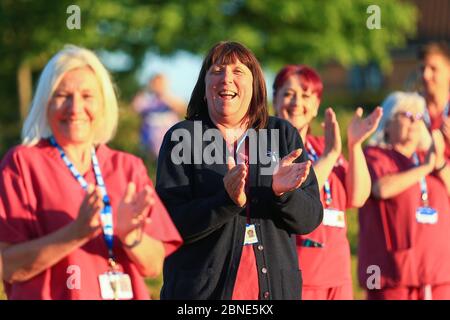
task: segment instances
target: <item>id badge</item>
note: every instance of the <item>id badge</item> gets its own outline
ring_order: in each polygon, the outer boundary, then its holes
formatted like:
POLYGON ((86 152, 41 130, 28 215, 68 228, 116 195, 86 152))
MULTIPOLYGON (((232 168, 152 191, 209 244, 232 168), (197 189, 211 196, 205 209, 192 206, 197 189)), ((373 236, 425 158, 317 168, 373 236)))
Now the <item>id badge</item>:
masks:
POLYGON ((322 224, 324 225, 332 227, 345 228, 345 216, 344 212, 336 209, 329 208, 325 208, 324 211, 322 224))
POLYGON ((438 212, 434 209, 430 207, 419 207, 416 211, 416 219, 418 223, 429 224, 433 224, 437 223, 438 219, 438 212))
POLYGON ((103 274, 99 275, 99 281, 102 299, 109 300, 128 300, 133 298, 133 293, 130 276, 126 274, 119 272, 108 272, 103 274))
POLYGON ((247 224, 246 227, 245 232, 244 245, 248 245, 258 243, 258 239, 256 234, 255 225, 253 224, 247 224))

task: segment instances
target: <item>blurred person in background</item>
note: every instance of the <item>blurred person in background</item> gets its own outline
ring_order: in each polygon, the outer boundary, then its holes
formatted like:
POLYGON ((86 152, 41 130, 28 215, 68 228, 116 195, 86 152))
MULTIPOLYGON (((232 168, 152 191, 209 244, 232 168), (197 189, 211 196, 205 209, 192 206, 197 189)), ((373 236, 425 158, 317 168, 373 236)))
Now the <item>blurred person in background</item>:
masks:
POLYGON ((181 234, 184 242, 180 249, 167 259, 164 266, 164 283, 161 294, 161 299, 231 299, 236 300, 301 299, 301 281, 295 244, 295 235, 309 233, 321 223, 323 211, 316 179, 297 130, 285 120, 268 116, 267 95, 261 66, 252 52, 238 42, 220 42, 211 48, 204 60, 188 106, 187 119, 177 124, 166 134, 159 157, 156 188, 181 234), (196 163, 186 160, 176 165, 173 154, 180 154, 177 134, 183 134, 183 142, 189 141, 193 147, 183 150, 182 158, 203 159, 196 163), (212 145, 229 152, 216 152, 218 160, 206 163, 204 155, 212 145), (207 133, 214 134, 214 142, 195 140, 207 133), (262 164, 261 155, 268 156, 269 163, 262 164), (265 173, 272 162, 277 169, 265 173), (258 158, 253 152, 258 149, 258 158))
POLYGON ((383 116, 378 129, 370 141, 372 145, 365 149, 366 158, 372 180, 372 189, 370 198, 360 210, 359 219, 360 224, 358 254, 360 285, 367 289, 367 298, 371 300, 386 299, 391 300, 450 299, 450 243, 447 238, 450 227, 450 207, 448 199, 450 192, 449 169, 444 154, 445 145, 443 136, 439 130, 432 130, 432 144, 425 152, 420 146, 422 135, 423 116, 426 107, 424 98, 417 93, 395 92, 387 97, 383 103, 383 116))
POLYGON ((370 194, 371 184, 370 177, 362 149, 362 142, 375 131, 382 113, 379 107, 366 118, 362 118, 363 109, 358 108, 347 129, 348 139, 349 161, 345 160, 342 153, 340 128, 333 109, 329 108, 325 110, 324 136, 313 136, 310 132, 311 123, 318 114, 323 88, 322 82, 316 71, 305 65, 288 65, 279 71, 273 83, 274 101, 274 108, 278 117, 288 120, 298 131, 305 144, 305 150, 312 161, 321 193, 321 199, 324 210, 324 217, 320 226, 311 233, 297 237, 297 249, 303 277, 303 300, 344 300, 353 299, 351 275, 351 260, 350 249, 347 237, 346 209, 363 205, 370 194))
POLYGON ((168 129, 178 122, 181 118, 185 116, 186 108, 185 103, 173 96, 169 92, 169 88, 166 77, 162 74, 156 74, 149 80, 147 90, 143 91, 136 95, 132 102, 134 110, 140 114, 142 121, 140 132, 140 136, 141 144, 145 151, 147 156, 151 159, 156 160, 164 137, 168 129))
POLYGON ((132 155, 111 149, 105 144, 113 138, 118 123, 118 108, 115 94, 108 72, 93 52, 74 46, 68 46, 51 58, 42 72, 30 110, 22 130, 22 144, 11 149, 0 163, 0 248, 4 262, 3 278, 8 299, 148 299, 149 295, 143 276, 155 277, 160 273, 165 256, 171 254, 181 243, 181 239, 168 214, 155 192, 142 160, 132 155))
POLYGON ((423 92, 426 102, 426 109, 424 115, 425 122, 430 130, 440 129, 444 136, 446 144, 446 156, 447 162, 450 158, 450 119, 449 115, 450 109, 450 50, 447 44, 442 43, 430 43, 422 48, 419 53, 419 57, 421 61, 421 68, 422 80, 424 92, 423 92))

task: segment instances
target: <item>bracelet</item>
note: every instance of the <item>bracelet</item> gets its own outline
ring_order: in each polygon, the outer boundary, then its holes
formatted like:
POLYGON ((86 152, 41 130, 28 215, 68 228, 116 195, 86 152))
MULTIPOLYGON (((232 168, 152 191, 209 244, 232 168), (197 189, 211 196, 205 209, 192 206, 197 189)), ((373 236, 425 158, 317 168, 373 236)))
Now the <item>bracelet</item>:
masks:
POLYGON ((447 161, 444 161, 444 164, 440 167, 436 169, 434 170, 438 172, 439 172, 443 170, 447 165, 447 161))

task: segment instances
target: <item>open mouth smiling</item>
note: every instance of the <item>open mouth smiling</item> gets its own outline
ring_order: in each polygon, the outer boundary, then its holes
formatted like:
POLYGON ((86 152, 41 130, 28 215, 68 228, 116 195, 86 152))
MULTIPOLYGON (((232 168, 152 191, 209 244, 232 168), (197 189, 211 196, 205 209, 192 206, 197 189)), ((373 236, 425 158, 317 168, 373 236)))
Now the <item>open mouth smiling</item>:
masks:
POLYGON ((218 92, 218 95, 223 99, 232 99, 236 97, 237 95, 237 93, 230 90, 222 90, 218 92))

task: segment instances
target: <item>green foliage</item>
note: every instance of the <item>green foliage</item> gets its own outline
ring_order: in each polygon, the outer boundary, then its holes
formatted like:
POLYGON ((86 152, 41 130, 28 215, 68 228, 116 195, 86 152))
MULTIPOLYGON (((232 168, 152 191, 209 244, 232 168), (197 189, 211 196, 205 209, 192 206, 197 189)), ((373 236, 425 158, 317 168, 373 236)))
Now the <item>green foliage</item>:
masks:
MULTIPOLYGON (((177 10, 184 13, 181 18, 166 34, 173 46, 194 52, 204 52, 215 42, 226 39, 241 41, 251 48, 262 62, 276 68, 286 63, 299 62, 315 65, 332 60, 335 60, 345 65, 356 64, 365 64, 371 61, 376 61, 386 70, 390 68, 389 48, 405 45, 406 37, 414 34, 417 15, 415 7, 409 3, 389 0, 348 0, 326 1, 304 0, 300 2, 296 0, 268 0, 264 1, 254 0, 215 1, 210 0, 199 3, 195 1, 178 2, 178 5, 170 4, 177 10), (370 30, 365 26, 368 17, 367 8, 374 4, 379 6, 381 11, 381 30, 370 30), (178 37, 178 32, 182 32, 183 38, 178 37)), ((164 52, 171 52, 165 48, 164 52)))
POLYGON ((157 54, 169 55, 181 50, 202 54, 215 42, 226 39, 241 41, 253 50, 262 63, 274 70, 287 63, 306 63, 317 67, 331 60, 347 65, 354 64, 365 64, 371 61, 378 62, 386 71, 390 68, 389 49, 404 45, 407 37, 414 34, 418 10, 410 3, 398 0, 338 0, 332 1, 298 0, 213 0, 195 1, 173 0, 162 1, 154 0, 109 0, 105 1, 83 0, 62 0, 53 2, 22 0, 2 0, 0 4, 0 91, 0 127, 6 130, 0 139, 0 152, 4 152, 13 142, 18 141, 19 114, 17 94, 16 73, 19 67, 24 64, 29 65, 33 73, 34 81, 51 56, 68 43, 84 46, 100 52, 112 52, 124 54, 129 58, 129 63, 118 66, 114 75, 123 99, 129 99, 139 88, 134 74, 140 68, 146 52, 151 51, 157 54), (381 30, 369 30, 366 26, 368 5, 378 5, 381 10, 381 30), (71 5, 78 5, 81 11, 81 29, 68 30, 65 23, 70 16, 66 9, 71 5), (7 124, 13 124, 14 128, 3 128, 7 124))
POLYGON ((364 64, 370 61, 377 61, 385 68, 390 67, 388 49, 404 45, 407 36, 411 36, 415 31, 417 12, 412 4, 395 0, 338 0, 332 1, 298 0, 216 0, 194 1, 173 0, 169 1, 117 0, 100 1, 86 0, 63 0, 54 2, 50 5, 45 1, 5 0, 0 3, 0 44, 2 55, 0 70, 14 71, 21 62, 28 61, 38 70, 48 61, 49 57, 68 42, 100 50, 120 51, 129 54, 133 61, 129 68, 131 72, 138 68, 147 49, 163 54, 171 54, 181 49, 196 53, 203 53, 215 42, 226 39, 240 40, 253 50, 262 62, 276 67, 289 62, 301 62, 315 65, 334 59, 346 65, 353 63, 364 64), (81 8, 81 30, 66 29, 67 7, 73 4, 81 8), (381 10, 381 30, 367 30, 366 21, 369 16, 367 6, 377 4, 381 10))
MULTIPOLYGON (((127 101, 138 88, 134 74, 141 66, 145 53, 149 50, 157 54, 169 55, 181 50, 203 54, 218 40, 237 40, 251 48, 262 63, 274 70, 287 63, 306 63, 317 67, 332 60, 347 66, 353 64, 365 64, 372 61, 379 63, 386 72, 390 69, 389 49, 404 46, 407 38, 414 34, 417 18, 417 9, 410 3, 398 0, 340 0, 328 1, 306 0, 212 0, 196 1, 174 0, 109 0, 105 1, 83 0, 36 1, 26 0, 1 0, 0 5, 0 98, 0 157, 13 145, 19 142, 20 121, 17 94, 16 73, 20 65, 28 64, 33 72, 34 81, 52 55, 68 43, 84 46, 100 52, 120 52, 130 57, 130 63, 122 66, 113 74, 121 92, 121 99, 127 101), (366 28, 367 7, 374 4, 381 8, 381 30, 370 30, 366 28), (81 10, 81 30, 66 29, 66 21, 69 16, 66 12, 68 5, 78 5, 81 10)), ((121 120, 117 134, 110 146, 145 157, 138 145, 139 118, 126 106, 121 106, 121 120)), ((382 100, 377 96, 352 96, 331 96, 324 96, 323 106, 333 105, 340 121, 345 151, 345 127, 351 117, 350 111, 364 100, 364 106, 370 109, 382 100)), ((153 296, 158 298, 161 279, 149 283, 153 296)), ((156 164, 150 160, 145 160, 151 177, 155 178, 156 164)), ((350 231, 357 222, 350 222, 349 234, 354 254, 356 240, 350 231)), ((320 133, 321 127, 312 127, 320 133)))

